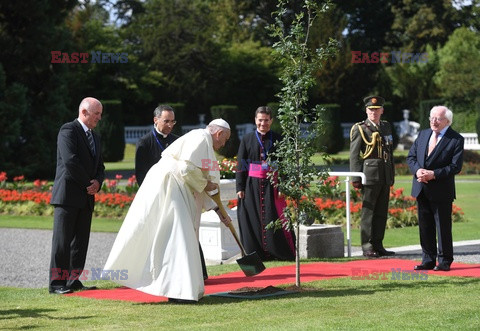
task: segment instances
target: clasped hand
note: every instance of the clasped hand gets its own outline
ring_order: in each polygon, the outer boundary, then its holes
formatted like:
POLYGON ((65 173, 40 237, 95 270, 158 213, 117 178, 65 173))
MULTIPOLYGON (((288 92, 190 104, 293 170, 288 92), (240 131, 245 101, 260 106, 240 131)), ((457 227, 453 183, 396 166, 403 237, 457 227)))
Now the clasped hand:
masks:
POLYGON ((95 179, 94 179, 90 181, 91 185, 87 186, 87 194, 94 195, 99 191, 100 187, 100 186, 99 182, 95 179))
POLYGON ((353 181, 352 183, 353 187, 357 189, 361 189, 363 188, 363 184, 359 181, 353 181))
POLYGON ((424 183, 428 183, 430 180, 435 179, 434 172, 433 170, 429 170, 421 168, 419 169, 418 169, 416 173, 417 181, 418 182, 424 183))

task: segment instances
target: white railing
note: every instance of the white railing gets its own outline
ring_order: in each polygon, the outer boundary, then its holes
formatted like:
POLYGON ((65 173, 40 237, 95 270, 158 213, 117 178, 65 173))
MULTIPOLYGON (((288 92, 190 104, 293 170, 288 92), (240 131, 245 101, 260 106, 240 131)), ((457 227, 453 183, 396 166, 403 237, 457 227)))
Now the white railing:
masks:
MULTIPOLYGON (((136 144, 137 140, 147 133, 151 131, 154 125, 148 125, 146 126, 125 126, 124 131, 125 143, 130 144, 136 144)), ((236 126, 237 134, 240 141, 244 134, 251 132, 257 127, 251 123, 245 123, 243 124, 237 124, 236 126)), ((195 125, 185 125, 181 126, 182 135, 194 129, 203 128, 207 126, 204 124, 199 124, 195 125)))
MULTIPOLYGON (((146 126, 125 126, 124 131, 125 143, 135 144, 142 136, 152 130, 153 126, 151 124, 146 126)), ((464 138, 464 149, 469 150, 480 150, 480 146, 477 133, 460 133, 464 138)), ((253 131, 256 125, 249 123, 237 124, 237 134, 240 141, 244 134, 253 131)), ((354 123, 341 123, 344 138, 349 138, 350 130, 354 123)), ((186 125, 182 126, 182 135, 193 129, 202 128, 206 126, 203 124, 201 125, 186 125)), ((418 132, 418 128, 415 122, 410 122, 410 127, 411 129, 410 134, 415 134, 418 132)), ((400 125, 395 125, 395 128, 399 129, 400 125)), ((414 138, 417 136, 411 136, 414 138)))
POLYGON ((153 129, 153 125, 149 125, 147 126, 129 126, 124 128, 124 131, 125 143, 130 144, 136 144, 137 140, 149 132, 153 129))
POLYGON ((476 133, 460 133, 464 138, 464 149, 467 150, 480 150, 480 145, 478 139, 478 134, 476 133))
POLYGON ((182 135, 186 133, 187 133, 192 130, 201 128, 205 128, 207 126, 204 124, 199 124, 195 125, 181 125, 182 135))
POLYGON ((250 123, 247 123, 243 124, 237 124, 236 127, 238 137, 241 142, 242 137, 247 133, 249 133, 255 130, 256 126, 254 124, 250 123))
POLYGON ((346 177, 344 181, 346 186, 345 193, 346 191, 346 227, 347 235, 348 257, 351 257, 351 246, 350 223, 350 189, 349 185, 351 177, 361 177, 362 184, 366 184, 366 175, 362 172, 329 172, 329 176, 333 176, 346 177))

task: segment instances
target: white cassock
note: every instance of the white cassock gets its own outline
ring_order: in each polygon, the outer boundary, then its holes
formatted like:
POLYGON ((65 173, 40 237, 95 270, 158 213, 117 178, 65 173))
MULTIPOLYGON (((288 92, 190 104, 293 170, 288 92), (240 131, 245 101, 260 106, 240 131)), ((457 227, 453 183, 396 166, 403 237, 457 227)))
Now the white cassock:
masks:
POLYGON ((212 209, 215 205, 204 191, 208 179, 219 184, 219 173, 212 165, 216 162, 211 135, 206 129, 198 129, 189 132, 172 143, 162 154, 162 159, 149 170, 130 207, 107 260, 104 270, 126 270, 128 278, 124 280, 113 280, 118 283, 157 296, 197 301, 204 295, 204 283, 199 250, 198 233, 202 209, 212 209), (209 166, 211 170, 200 170, 209 166))

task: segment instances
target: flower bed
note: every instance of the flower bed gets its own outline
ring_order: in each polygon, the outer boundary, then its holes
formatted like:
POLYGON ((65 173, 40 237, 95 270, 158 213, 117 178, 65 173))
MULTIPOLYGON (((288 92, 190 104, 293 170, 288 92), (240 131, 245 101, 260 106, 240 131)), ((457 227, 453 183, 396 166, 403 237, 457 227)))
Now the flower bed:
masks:
MULTIPOLYGON (((43 180, 36 180, 32 183, 26 183, 23 176, 14 177, 13 182, 7 183, 8 178, 5 172, 0 172, 0 214, 53 216, 53 208, 49 203, 51 196, 51 184, 43 180)), ((133 200, 138 189, 138 185, 134 175, 125 181, 120 174, 113 180, 105 180, 99 193, 95 195, 96 204, 93 217, 117 218, 123 220, 133 200)), ((337 177, 330 177, 320 183, 322 187, 322 196, 315 199, 315 204, 322 214, 322 218, 314 221, 319 224, 329 224, 344 225, 346 221, 346 211, 345 192, 337 177)), ((403 189, 397 189, 391 188, 390 195, 387 228, 405 227, 418 225, 416 200, 410 196, 404 196, 403 189)), ((351 199, 350 203, 351 223, 353 227, 359 227, 360 223, 362 205, 361 200, 361 194, 359 190, 352 188, 350 194, 351 199)), ((465 220, 464 214, 460 208, 453 204, 453 222, 460 222, 465 220)), ((237 199, 229 200, 228 207, 233 209, 237 204, 237 199)), ((234 174, 234 169, 230 172, 234 174)))
MULTIPOLYGON (((23 176, 14 177, 11 183, 6 182, 8 178, 5 172, 0 172, 0 214, 22 215, 49 216, 53 215, 53 208, 50 204, 52 184, 44 180, 36 180, 30 184, 25 182, 23 176)), ((95 194, 95 199, 96 203, 94 213, 94 217, 116 218, 123 220, 130 205, 134 198, 135 194, 138 189, 138 185, 134 175, 124 182, 121 175, 117 175, 115 180, 105 180, 99 193, 95 194)))
MULTIPOLYGON (((322 191, 324 196, 315 199, 315 204, 322 214, 322 219, 316 219, 314 223, 319 224, 324 224, 345 225, 346 221, 346 210, 345 191, 341 187, 338 177, 330 177, 323 182, 324 188, 322 191)), ((387 223, 387 228, 397 228, 418 225, 418 221, 416 199, 410 196, 404 196, 403 192, 403 188, 395 189, 392 187, 390 191, 390 196, 387 223)), ((350 222, 353 228, 359 228, 360 224, 362 206, 360 190, 352 188, 350 194, 350 222)), ((464 213, 459 207, 454 204, 453 207, 452 218, 453 222, 458 222, 465 221, 464 213)), ((237 200, 230 200, 228 206, 231 208, 237 205, 237 200)))

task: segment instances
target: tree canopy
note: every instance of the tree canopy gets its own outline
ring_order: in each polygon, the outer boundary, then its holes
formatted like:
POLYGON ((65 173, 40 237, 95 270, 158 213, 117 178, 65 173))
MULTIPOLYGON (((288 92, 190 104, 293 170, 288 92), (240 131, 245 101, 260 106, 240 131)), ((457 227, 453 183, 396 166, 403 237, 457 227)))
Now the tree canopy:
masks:
MULTIPOLYGON (((0 118, 13 125, 1 127, 3 155, 15 155, 15 160, 5 156, 1 158, 0 169, 13 174, 51 178, 54 172, 56 135, 61 124, 76 117, 79 103, 84 96, 93 96, 103 100, 119 100, 119 106, 114 108, 122 113, 124 125, 150 125, 152 110, 160 103, 184 104, 184 117, 179 125, 198 123, 198 114, 209 114, 212 106, 229 104, 238 107, 239 112, 250 113, 259 106, 279 101, 277 95, 282 90, 281 73, 283 68, 273 59, 272 48, 275 41, 265 28, 273 22, 277 1, 257 0, 94 0, 26 0, 0 2, 0 74, 0 118), (52 52, 58 52, 61 59, 73 59, 80 54, 89 54, 85 62, 58 63, 52 60, 52 52), (122 56, 123 61, 93 61, 93 54, 106 54, 106 59, 122 56), (32 123, 42 130, 32 130, 32 123)), ((341 110, 340 119, 344 122, 358 121, 363 115, 361 101, 369 93, 381 93, 391 105, 386 114, 390 120, 401 120, 401 109, 408 108, 415 114, 425 110, 419 104, 426 100, 440 98, 452 104, 465 103, 461 109, 473 108, 478 99, 477 69, 480 1, 474 0, 466 5, 446 0, 437 1, 383 0, 374 2, 346 0, 337 2, 327 14, 320 14, 312 27, 308 47, 313 50, 320 48, 332 37, 340 42, 339 51, 335 57, 324 60, 323 69, 315 74, 315 83, 308 90, 309 106, 319 104, 337 104, 341 110), (391 53, 395 51, 406 53, 428 53, 428 62, 392 63, 391 53), (387 63, 375 62, 353 63, 352 50, 370 58, 374 52, 391 54, 387 63)), ((302 9, 303 0, 286 0, 285 22, 291 22, 302 9)))

